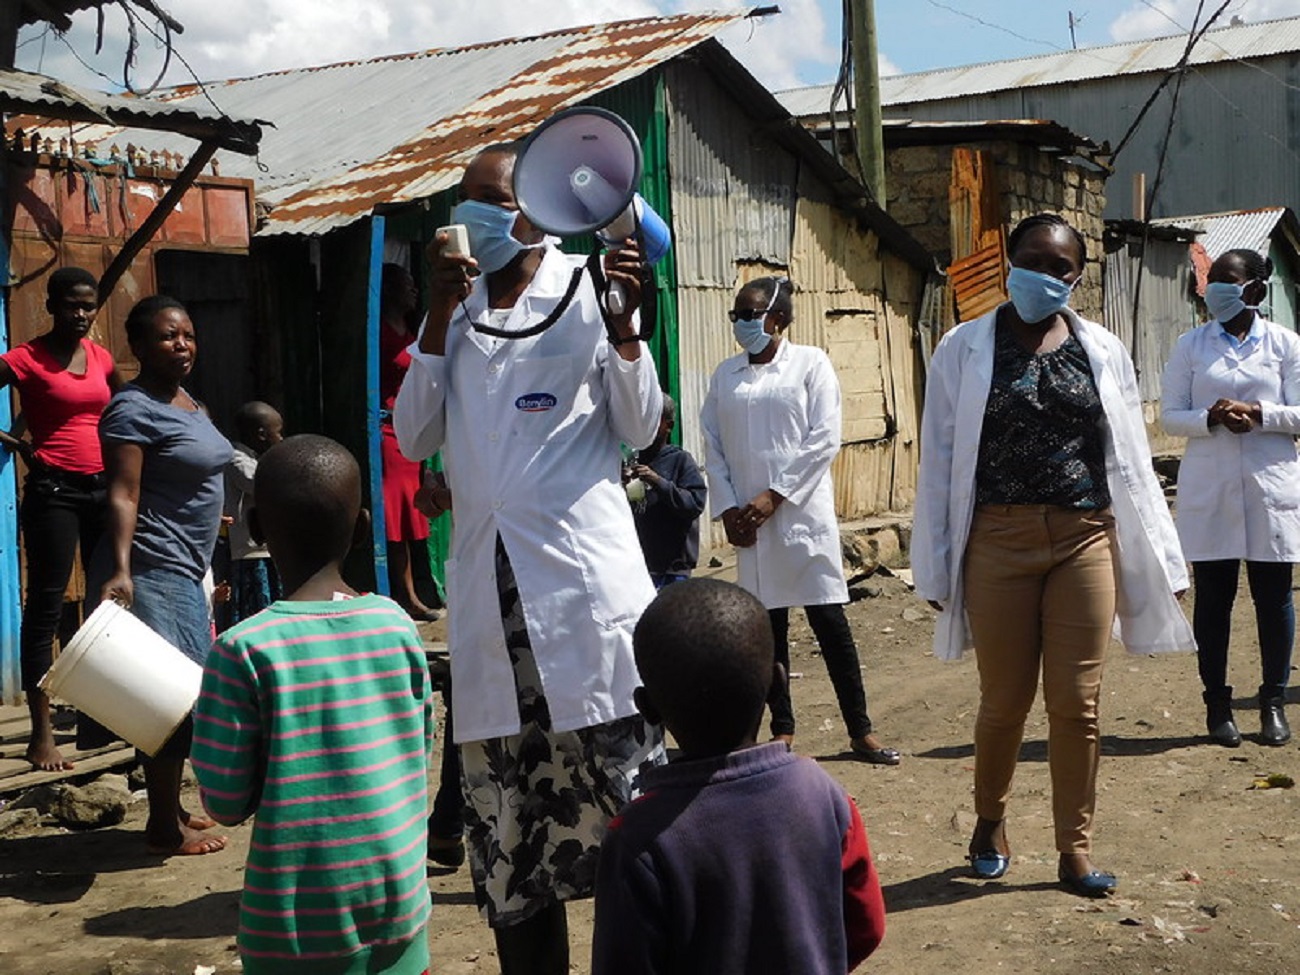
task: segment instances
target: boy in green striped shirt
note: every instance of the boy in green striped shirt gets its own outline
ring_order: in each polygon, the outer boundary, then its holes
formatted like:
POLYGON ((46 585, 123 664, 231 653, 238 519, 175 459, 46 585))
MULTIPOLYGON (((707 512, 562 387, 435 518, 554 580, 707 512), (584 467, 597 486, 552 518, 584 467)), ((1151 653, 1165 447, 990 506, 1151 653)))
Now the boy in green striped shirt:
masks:
POLYGON ((361 478, 355 459, 341 446, 321 436, 293 436, 261 457, 254 483, 254 513, 289 596, 219 636, 208 658, 196 712, 192 760, 206 807, 214 818, 229 826, 254 817, 243 891, 238 942, 245 975, 308 973, 315 975, 419 975, 428 969, 427 923, 431 906, 425 870, 428 758, 433 731, 432 698, 422 643, 408 615, 384 596, 358 594, 342 580, 341 563, 358 538, 369 533, 368 516, 361 508, 361 478))

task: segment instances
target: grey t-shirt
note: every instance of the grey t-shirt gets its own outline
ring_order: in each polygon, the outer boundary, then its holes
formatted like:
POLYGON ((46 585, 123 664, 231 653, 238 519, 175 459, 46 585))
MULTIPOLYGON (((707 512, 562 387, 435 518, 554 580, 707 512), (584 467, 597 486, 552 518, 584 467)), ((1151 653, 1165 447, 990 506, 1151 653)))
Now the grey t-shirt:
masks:
POLYGON ((209 567, 218 532, 223 506, 223 470, 232 458, 233 449, 202 410, 188 411, 155 398, 132 382, 115 394, 99 420, 99 435, 104 446, 126 443, 139 445, 144 451, 137 522, 132 545, 132 564, 169 568, 200 582, 209 567))

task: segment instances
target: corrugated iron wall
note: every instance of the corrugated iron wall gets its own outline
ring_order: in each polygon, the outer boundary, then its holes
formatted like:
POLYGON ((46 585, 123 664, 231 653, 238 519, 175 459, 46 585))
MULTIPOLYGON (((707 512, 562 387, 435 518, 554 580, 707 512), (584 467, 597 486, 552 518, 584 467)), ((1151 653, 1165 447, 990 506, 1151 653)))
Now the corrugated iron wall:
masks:
MULTIPOLYGON (((825 348, 837 369, 844 397, 844 446, 834 468, 838 512, 843 519, 910 507, 914 496, 918 415, 917 350, 912 336, 922 284, 920 273, 902 260, 880 252, 878 237, 833 202, 831 192, 815 177, 801 171, 798 158, 764 136, 698 65, 679 60, 666 68, 670 166, 678 275, 682 445, 704 461, 699 416, 711 376, 718 363, 737 352, 726 317, 740 283, 773 272, 788 272, 796 286, 791 340, 825 348)), ((716 527, 705 543, 722 544, 722 532, 716 527)))
POLYGON ((1156 454, 1181 453, 1185 440, 1165 435, 1159 419, 1159 405, 1163 369, 1179 335, 1198 324, 1192 295, 1193 273, 1186 241, 1152 240, 1147 241, 1135 325, 1133 299, 1143 244, 1140 238, 1127 238, 1119 242, 1118 249, 1107 253, 1105 263, 1105 325, 1118 335, 1133 356, 1152 452, 1156 454))
MULTIPOLYGON (((1182 89, 1169 152, 1154 216, 1173 216, 1296 203, 1296 146, 1300 144, 1300 55, 1284 54, 1241 61, 1198 65, 1187 77, 1182 89), (1235 135, 1250 132, 1249 149, 1235 135)), ((1098 142, 1117 144, 1156 85, 1158 73, 1098 77, 1072 83, 1016 88, 959 98, 910 103, 896 102, 885 105, 886 117, 936 121, 978 121, 990 119, 1050 119, 1098 142)), ((1143 130, 1116 160, 1116 170, 1107 183, 1106 218, 1133 217, 1132 174, 1145 171, 1149 179, 1157 170, 1161 134, 1169 114, 1172 85, 1158 96, 1143 130)))

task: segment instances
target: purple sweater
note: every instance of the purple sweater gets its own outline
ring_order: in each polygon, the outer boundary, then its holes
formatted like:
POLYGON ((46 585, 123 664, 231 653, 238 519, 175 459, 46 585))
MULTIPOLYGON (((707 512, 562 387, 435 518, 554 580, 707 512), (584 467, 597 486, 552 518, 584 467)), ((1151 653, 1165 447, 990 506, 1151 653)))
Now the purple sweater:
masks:
POLYGON ((795 973, 802 975, 845 975, 878 946, 884 931, 884 904, 858 810, 839 785, 811 760, 792 755, 782 742, 744 749, 716 759, 676 762, 642 774, 643 794, 610 823, 602 846, 597 887, 592 975, 795 973))

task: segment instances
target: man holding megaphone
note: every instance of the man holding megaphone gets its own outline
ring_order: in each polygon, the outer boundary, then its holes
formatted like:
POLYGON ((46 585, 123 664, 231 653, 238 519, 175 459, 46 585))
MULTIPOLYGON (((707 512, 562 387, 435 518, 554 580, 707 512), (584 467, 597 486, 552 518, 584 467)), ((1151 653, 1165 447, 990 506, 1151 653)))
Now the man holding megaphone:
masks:
POLYGON ((467 802, 466 836, 476 887, 496 939, 503 972, 568 973, 566 900, 590 896, 604 821, 629 799, 640 768, 664 761, 662 739, 635 711, 632 627, 654 595, 620 479, 620 442, 641 449, 657 434, 662 402, 653 361, 638 337, 642 260, 631 239, 611 248, 602 260, 606 284, 618 284, 625 300, 617 313, 602 305, 605 288, 520 211, 515 192, 516 147, 504 145, 485 148, 466 167, 452 219, 465 228, 468 253, 458 232, 440 232, 429 252, 429 311, 394 409, 394 429, 405 456, 420 460, 441 449, 456 511, 447 575, 456 739, 461 746, 467 802))

